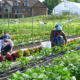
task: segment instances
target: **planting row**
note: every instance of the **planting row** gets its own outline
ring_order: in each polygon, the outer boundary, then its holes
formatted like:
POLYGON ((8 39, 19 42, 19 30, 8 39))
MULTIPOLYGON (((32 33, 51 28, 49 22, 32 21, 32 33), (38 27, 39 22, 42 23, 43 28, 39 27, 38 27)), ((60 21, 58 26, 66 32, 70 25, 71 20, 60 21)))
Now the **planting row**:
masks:
POLYGON ((14 80, 12 79, 17 80, 80 80, 80 50, 78 51, 72 51, 68 53, 68 51, 65 56, 60 58, 54 58, 54 61, 50 64, 49 65, 49 66, 44 65, 40 67, 38 66, 37 65, 35 69, 32 68, 28 69, 27 69, 25 73, 20 73, 22 72, 18 71, 17 72, 12 74, 8 79, 9 80, 14 80))
MULTIPOLYGON (((22 57, 23 53, 21 50, 16 52, 16 54, 12 54, 13 57, 13 59, 16 59, 16 63, 18 66, 23 67, 23 66, 29 66, 29 63, 33 63, 36 64, 37 61, 41 58, 44 57, 44 58, 47 58, 48 56, 50 56, 50 55, 56 55, 59 54, 60 52, 63 52, 66 53, 67 51, 69 52, 69 50, 72 50, 71 46, 75 43, 77 44, 80 43, 80 40, 74 40, 69 42, 68 46, 63 45, 62 47, 58 47, 58 46, 56 46, 49 49, 48 48, 45 48, 41 50, 41 47, 38 48, 35 48, 35 49, 29 49, 29 50, 24 51, 25 54, 30 55, 28 53, 31 53, 31 56, 29 57, 29 59, 25 57, 22 57), (33 54, 34 51, 36 51, 36 53, 33 54), (40 53, 38 51, 41 50, 40 53), (19 58, 17 58, 17 54, 19 58), (31 51, 31 52, 28 52, 31 51), (70 46, 70 47, 69 47, 70 46), (21 58, 20 58, 21 57, 21 58), (17 58, 17 59, 16 58, 17 58)), ((7 67, 8 69, 11 69, 11 67, 14 67, 14 66, 12 66, 12 64, 10 64, 11 62, 9 63, 9 61, 3 61, 0 63, 0 67, 1 69, 0 69, 0 72, 5 72, 7 70, 7 67), (6 64, 4 65, 4 64, 6 64), (8 63, 9 63, 9 64, 8 63)), ((11 55, 7 55, 7 58, 8 60, 12 60, 11 55)), ((77 47, 75 46, 74 47, 76 49, 77 47)), ((41 60, 40 62, 42 62, 41 60)), ((16 66, 16 65, 15 66, 16 66)))

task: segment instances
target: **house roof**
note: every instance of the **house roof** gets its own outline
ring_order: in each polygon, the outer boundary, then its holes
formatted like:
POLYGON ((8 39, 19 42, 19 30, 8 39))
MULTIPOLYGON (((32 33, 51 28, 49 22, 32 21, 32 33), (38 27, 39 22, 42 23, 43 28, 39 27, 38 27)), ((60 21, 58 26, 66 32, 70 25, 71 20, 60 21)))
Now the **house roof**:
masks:
MULTIPOLYGON (((39 1, 38 1, 32 6, 30 7, 35 7, 33 6, 39 2, 42 3, 39 1)), ((43 3, 42 5, 47 8, 43 3)))
POLYGON ((21 3, 20 6, 23 6, 24 2, 27 1, 29 3, 28 7, 32 7, 34 4, 38 2, 38 0, 2 0, 5 2, 7 1, 11 6, 14 6, 15 2, 16 1, 21 3))
POLYGON ((11 1, 5 1, 8 3, 12 6, 13 6, 13 2, 11 1))

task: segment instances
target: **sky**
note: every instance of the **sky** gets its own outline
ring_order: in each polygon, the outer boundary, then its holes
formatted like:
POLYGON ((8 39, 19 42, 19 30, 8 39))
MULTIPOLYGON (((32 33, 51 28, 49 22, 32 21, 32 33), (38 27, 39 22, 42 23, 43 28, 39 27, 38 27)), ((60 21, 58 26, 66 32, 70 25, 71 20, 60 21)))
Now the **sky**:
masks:
POLYGON ((45 0, 38 0, 42 2, 43 1, 45 0))

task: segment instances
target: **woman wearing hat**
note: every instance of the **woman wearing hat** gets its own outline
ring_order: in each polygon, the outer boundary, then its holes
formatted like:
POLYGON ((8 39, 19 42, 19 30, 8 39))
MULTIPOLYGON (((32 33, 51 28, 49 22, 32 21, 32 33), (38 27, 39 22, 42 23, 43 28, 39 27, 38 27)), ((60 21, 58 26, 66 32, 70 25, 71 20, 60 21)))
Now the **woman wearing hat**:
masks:
POLYGON ((52 44, 52 48, 54 46, 60 46, 64 44, 64 41, 66 46, 67 44, 67 39, 65 34, 64 33, 63 31, 62 33, 62 28, 61 24, 58 24, 54 27, 56 27, 56 29, 51 31, 50 39, 52 44))
POLYGON ((8 34, 4 34, 3 39, 0 40, 0 56, 5 56, 8 52, 11 53, 12 53, 12 50, 14 45, 11 39, 10 40, 10 35, 8 34))

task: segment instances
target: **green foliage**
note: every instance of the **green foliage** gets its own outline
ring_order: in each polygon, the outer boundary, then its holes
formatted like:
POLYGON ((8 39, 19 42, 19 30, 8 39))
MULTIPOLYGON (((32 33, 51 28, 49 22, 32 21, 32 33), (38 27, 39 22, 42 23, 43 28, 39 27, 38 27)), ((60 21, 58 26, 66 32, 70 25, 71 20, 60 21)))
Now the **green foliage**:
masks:
POLYGON ((38 47, 39 51, 39 52, 43 49, 40 47, 42 46, 38 47))
POLYGON ((23 55, 25 56, 29 56, 30 55, 30 51, 26 50, 24 50, 23 55))
POLYGON ((62 15, 69 15, 71 13, 67 12, 62 12, 62 15))
POLYGON ((35 54, 36 53, 40 51, 39 50, 36 46, 34 49, 35 54))
POLYGON ((45 48, 41 50, 41 53, 46 56, 46 57, 50 55, 51 51, 51 48, 45 48))
POLYGON ((11 69, 12 65, 11 66, 12 63, 10 61, 6 60, 7 61, 2 61, 0 64, 0 72, 4 72, 8 69, 11 69))
POLYGON ((18 57, 22 57, 23 55, 23 51, 21 50, 19 50, 15 52, 18 56, 18 57))
POLYGON ((44 0, 43 3, 47 8, 48 6, 49 11, 47 12, 50 14, 55 6, 59 4, 61 1, 59 0, 44 0))
POLYGON ((30 52, 30 54, 33 54, 34 53, 34 49, 28 49, 30 52))
POLYGON ((25 57, 20 57, 22 58, 17 58, 16 61, 19 61, 19 64, 22 68, 24 66, 28 66, 29 62, 29 61, 30 60, 25 57))
POLYGON ((65 45, 63 45, 61 50, 63 51, 61 52, 65 52, 64 53, 68 51, 68 50, 71 48, 65 45))
POLYGON ((53 46, 52 48, 52 52, 56 54, 60 53, 61 51, 61 47, 57 46, 53 46))

